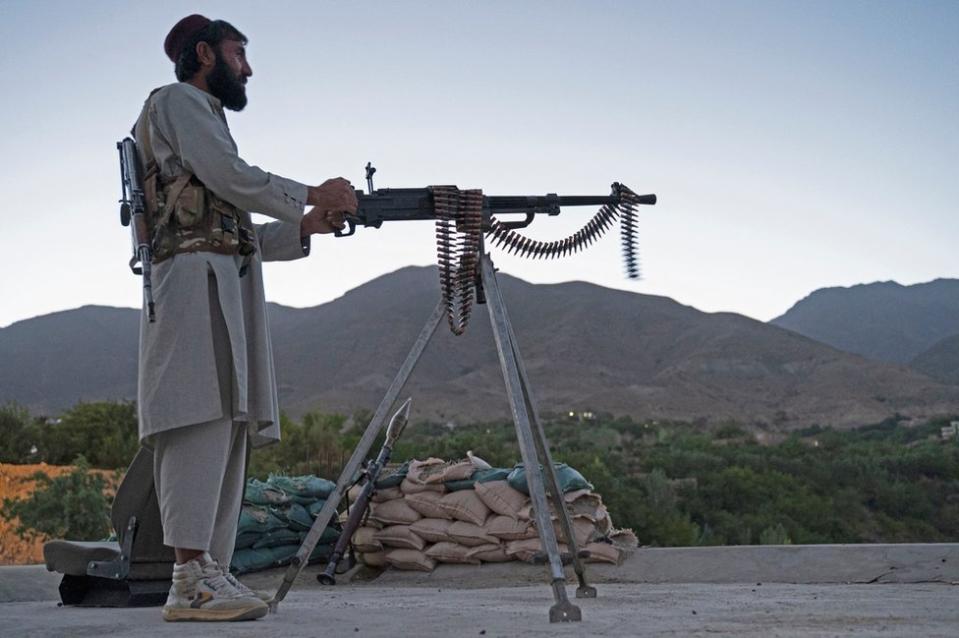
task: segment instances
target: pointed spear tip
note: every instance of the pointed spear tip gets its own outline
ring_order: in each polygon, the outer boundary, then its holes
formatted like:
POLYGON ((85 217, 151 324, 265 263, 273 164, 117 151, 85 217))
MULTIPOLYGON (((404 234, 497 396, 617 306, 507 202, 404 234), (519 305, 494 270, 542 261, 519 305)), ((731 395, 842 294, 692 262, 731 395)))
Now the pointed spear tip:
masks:
POLYGON ((403 413, 404 418, 408 418, 411 405, 412 397, 408 397, 398 411, 403 413))

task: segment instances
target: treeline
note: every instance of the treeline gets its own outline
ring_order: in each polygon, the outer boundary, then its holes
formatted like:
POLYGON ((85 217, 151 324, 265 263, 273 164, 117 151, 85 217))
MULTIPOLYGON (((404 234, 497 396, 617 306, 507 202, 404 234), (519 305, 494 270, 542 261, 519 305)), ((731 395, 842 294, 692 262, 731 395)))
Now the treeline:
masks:
MULTIPOLYGON (((733 424, 711 429, 676 423, 641 423, 626 419, 602 418, 586 422, 556 417, 546 426, 555 459, 576 467, 600 491, 617 524, 634 529, 643 544, 669 546, 773 543, 959 542, 959 444, 956 439, 940 440, 940 429, 948 419, 910 427, 895 420, 847 431, 813 428, 779 437, 776 443, 760 444, 754 433, 733 424)), ((95 468, 125 467, 137 449, 135 410, 131 404, 93 403, 78 405, 55 422, 34 420, 13 405, 0 409, 0 461, 68 463, 81 452, 95 468), (26 438, 14 444, 9 434, 16 431, 26 438)), ((299 421, 283 417, 283 441, 252 452, 250 474, 264 479, 268 473, 313 474, 335 479, 361 436, 370 414, 347 416, 311 413, 299 421)), ((495 466, 510 467, 520 459, 512 424, 500 422, 456 427, 419 423, 407 428, 394 453, 394 460, 429 457, 462 458, 469 449, 495 466)))

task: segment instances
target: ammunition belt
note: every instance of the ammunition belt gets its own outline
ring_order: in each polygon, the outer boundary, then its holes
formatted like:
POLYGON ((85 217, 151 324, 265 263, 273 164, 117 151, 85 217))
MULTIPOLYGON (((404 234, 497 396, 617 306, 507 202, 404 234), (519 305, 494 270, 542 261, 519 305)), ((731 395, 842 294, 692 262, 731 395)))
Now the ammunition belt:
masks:
POLYGON ((460 190, 454 186, 432 186, 436 223, 437 257, 442 299, 445 305, 448 322, 453 335, 462 335, 468 325, 473 305, 482 236, 482 217, 483 195, 480 189, 460 190))
POLYGON ((616 219, 620 219, 622 248, 626 273, 630 279, 638 279, 640 274, 638 259, 636 224, 637 216, 637 195, 625 186, 619 184, 620 203, 605 205, 577 232, 561 240, 546 242, 532 239, 523 235, 515 230, 502 225, 495 217, 491 217, 489 229, 486 233, 493 245, 507 250, 520 256, 533 259, 562 257, 575 253, 589 245, 608 231, 616 219))

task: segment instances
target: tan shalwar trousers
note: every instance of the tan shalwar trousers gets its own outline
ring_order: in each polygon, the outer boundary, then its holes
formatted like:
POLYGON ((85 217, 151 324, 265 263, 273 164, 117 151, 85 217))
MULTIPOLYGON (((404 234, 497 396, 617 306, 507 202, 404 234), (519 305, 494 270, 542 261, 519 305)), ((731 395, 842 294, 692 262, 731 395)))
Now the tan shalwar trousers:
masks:
POLYGON ((227 570, 233 553, 245 482, 248 439, 247 423, 233 420, 233 398, 235 378, 228 330, 218 301, 216 280, 211 271, 209 278, 209 303, 217 370, 224 416, 216 420, 185 426, 154 435, 154 478, 163 528, 164 544, 172 547, 207 551, 227 570))

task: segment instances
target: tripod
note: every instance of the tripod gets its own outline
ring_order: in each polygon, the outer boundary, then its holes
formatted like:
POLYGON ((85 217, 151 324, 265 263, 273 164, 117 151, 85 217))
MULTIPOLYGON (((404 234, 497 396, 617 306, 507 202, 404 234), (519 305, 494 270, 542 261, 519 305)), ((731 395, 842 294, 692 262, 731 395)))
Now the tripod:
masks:
MULTIPOLYGON (((565 587, 566 581, 563 564, 547 498, 547 490, 552 500, 578 581, 576 598, 596 598, 596 589, 588 584, 568 513, 564 505, 563 492, 556 475, 548 443, 531 392, 525 368, 495 274, 495 269, 488 253, 482 252, 476 289, 478 298, 485 297, 504 379, 534 512, 537 531, 543 548, 554 601, 549 613, 550 622, 576 622, 582 619, 581 610, 569 600, 565 587), (534 470, 542 466, 542 473, 534 470)), ((322 533, 331 520, 344 493, 348 488, 387 420, 389 412, 446 312, 441 301, 430 316, 392 382, 352 455, 338 479, 336 487, 319 513, 296 555, 293 559, 276 594, 269 604, 273 613, 307 562, 322 533)))

